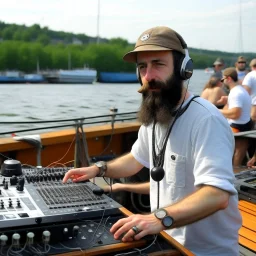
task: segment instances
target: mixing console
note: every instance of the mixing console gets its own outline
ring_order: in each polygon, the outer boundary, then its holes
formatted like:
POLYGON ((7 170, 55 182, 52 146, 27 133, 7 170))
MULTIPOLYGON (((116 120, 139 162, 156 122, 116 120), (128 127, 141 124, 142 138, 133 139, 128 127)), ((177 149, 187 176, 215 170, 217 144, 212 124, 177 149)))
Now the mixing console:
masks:
POLYGON ((118 212, 119 204, 104 194, 94 194, 94 190, 99 188, 91 182, 75 183, 69 182, 63 185, 62 180, 68 168, 40 168, 38 169, 22 169, 22 175, 18 176, 7 177, 1 176, 0 179, 0 228, 21 226, 28 225, 36 225, 40 224, 73 220, 79 218, 84 218, 101 217, 103 213, 108 216, 118 212))
MULTIPOLYGON (((21 168, 21 164, 15 160, 6 160, 2 166, 0 178, 0 255, 14 256, 53 255, 76 251, 82 251, 83 255, 90 249, 93 253, 91 255, 115 255, 114 251, 121 251, 130 250, 128 255, 141 255, 141 249, 128 249, 135 246, 124 243, 120 243, 120 240, 115 240, 109 231, 111 226, 119 219, 124 217, 119 208, 122 206, 102 192, 104 191, 92 182, 73 183, 70 181, 63 185, 62 180, 69 168, 21 168), (97 248, 109 245, 107 253, 97 248)), ((153 236, 149 237, 135 243, 140 246, 146 245, 144 252, 149 252, 158 251, 166 248, 170 249, 170 245, 164 239, 160 246, 153 236)))
POLYGON ((256 203, 256 169, 246 169, 236 174, 235 175, 236 179, 235 182, 235 186, 238 192, 239 198, 244 200, 256 203))

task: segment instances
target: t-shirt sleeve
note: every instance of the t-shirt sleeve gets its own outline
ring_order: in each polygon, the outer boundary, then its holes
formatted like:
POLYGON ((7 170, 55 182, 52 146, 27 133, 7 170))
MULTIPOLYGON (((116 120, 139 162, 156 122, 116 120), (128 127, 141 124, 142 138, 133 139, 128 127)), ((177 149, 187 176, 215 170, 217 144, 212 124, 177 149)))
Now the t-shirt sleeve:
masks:
POLYGON ((232 160, 234 149, 234 137, 231 130, 228 126, 227 121, 223 118, 219 116, 208 116, 199 123, 197 124, 197 128, 194 133, 192 137, 192 145, 194 145, 192 152, 192 156, 195 163, 194 168, 195 186, 205 185, 209 185, 214 186, 227 191, 232 194, 238 194, 234 186, 234 176, 232 164, 232 160), (225 156, 223 155, 225 152, 225 156))
POLYGON ((137 139, 133 145, 131 151, 132 154, 137 161, 143 165, 148 168, 150 167, 149 158, 149 145, 148 132, 146 127, 142 125, 139 130, 137 139))
POLYGON ((243 95, 238 91, 231 91, 229 97, 228 101, 229 109, 232 108, 237 108, 235 107, 242 108, 243 106, 243 95))
POLYGON ((244 78, 242 84, 243 85, 247 86, 251 88, 252 86, 251 79, 251 75, 249 72, 244 78))

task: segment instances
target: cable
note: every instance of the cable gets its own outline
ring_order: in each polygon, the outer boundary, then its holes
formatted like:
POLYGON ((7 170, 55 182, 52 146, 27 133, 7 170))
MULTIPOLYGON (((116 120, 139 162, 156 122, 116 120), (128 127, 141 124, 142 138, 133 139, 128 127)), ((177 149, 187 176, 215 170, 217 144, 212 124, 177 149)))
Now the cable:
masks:
POLYGON ((63 157, 56 161, 52 163, 45 167, 46 168, 50 167, 51 165, 57 163, 63 159, 68 153, 70 151, 71 147, 75 140, 76 136, 75 135, 68 149, 64 155, 63 157))
POLYGON ((146 247, 141 249, 135 248, 134 247, 134 251, 132 251, 125 253, 116 254, 113 256, 120 256, 127 255, 138 252, 141 254, 141 252, 142 252, 150 248, 155 242, 158 236, 159 235, 154 235, 154 240, 150 243, 152 244, 150 244, 146 247))

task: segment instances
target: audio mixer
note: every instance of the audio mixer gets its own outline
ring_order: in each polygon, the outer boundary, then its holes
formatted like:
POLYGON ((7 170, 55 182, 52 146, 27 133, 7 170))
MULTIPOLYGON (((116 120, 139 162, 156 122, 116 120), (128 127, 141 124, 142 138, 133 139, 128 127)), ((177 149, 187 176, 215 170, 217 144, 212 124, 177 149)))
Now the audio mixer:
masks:
POLYGON ((20 255, 35 255, 35 253, 46 255, 69 251, 73 249, 79 250, 91 248, 95 246, 118 243, 109 232, 110 228, 117 219, 122 217, 119 209, 121 205, 100 191, 98 186, 89 181, 85 182, 77 183, 68 182, 63 185, 62 180, 65 174, 70 168, 21 168, 21 164, 15 160, 6 160, 2 166, 0 178, 0 244, 1 248, 0 255, 7 253, 11 249, 9 256, 17 253, 20 255), (36 243, 41 243, 41 246, 36 247, 36 243))
MULTIPOLYGON (((114 223, 125 216, 120 209, 121 205, 103 193, 104 191, 96 185, 90 181, 77 183, 68 182, 63 185, 62 180, 65 174, 70 168, 22 168, 20 162, 16 160, 5 160, 1 168, 0 183, 0 255, 14 256, 55 255, 77 251, 75 255, 79 255, 79 251, 84 255, 103 255, 107 256, 120 255, 118 252, 128 252, 130 256, 141 255, 146 255, 151 252, 158 252, 162 250, 173 250, 171 244, 161 237, 149 235, 140 240, 129 243, 121 243, 121 237, 116 241, 109 230, 114 223)), ((181 255, 176 251, 177 254, 171 255, 181 255)))
POLYGON ((235 175, 236 180, 235 181, 235 186, 238 192, 238 194, 239 198, 247 201, 256 203, 256 169, 246 169, 236 174, 235 175))

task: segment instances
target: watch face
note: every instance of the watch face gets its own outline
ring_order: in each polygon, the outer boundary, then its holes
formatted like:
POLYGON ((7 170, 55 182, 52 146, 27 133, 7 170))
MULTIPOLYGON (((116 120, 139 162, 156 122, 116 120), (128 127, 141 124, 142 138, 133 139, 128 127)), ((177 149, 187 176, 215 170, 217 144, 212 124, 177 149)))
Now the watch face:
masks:
POLYGON ((155 216, 159 219, 163 219, 167 214, 167 211, 163 209, 160 209, 155 212, 155 216))
POLYGON ((173 222, 173 218, 169 216, 167 216, 162 219, 162 223, 166 228, 170 228, 172 226, 173 222))

